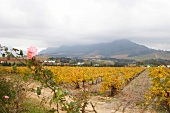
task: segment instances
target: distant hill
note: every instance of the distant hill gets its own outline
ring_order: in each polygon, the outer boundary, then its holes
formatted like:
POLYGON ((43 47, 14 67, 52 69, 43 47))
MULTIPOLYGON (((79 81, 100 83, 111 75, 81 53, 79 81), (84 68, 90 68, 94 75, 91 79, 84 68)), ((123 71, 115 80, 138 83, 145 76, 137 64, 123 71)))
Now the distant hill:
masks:
POLYGON ((170 52, 166 51, 163 51, 159 52, 150 54, 142 55, 138 56, 128 57, 128 59, 133 59, 139 61, 141 61, 151 59, 161 59, 170 60, 170 52))
POLYGON ((113 42, 109 43, 103 43, 88 45, 82 45, 66 46, 62 46, 58 48, 48 48, 44 50, 43 50, 38 54, 43 54, 49 56, 55 56, 74 57, 92 58, 113 57, 111 58, 125 58, 139 56, 143 55, 152 54, 160 52, 164 52, 163 51, 151 49, 145 46, 137 44, 128 40, 124 39, 120 40, 117 40, 113 42))

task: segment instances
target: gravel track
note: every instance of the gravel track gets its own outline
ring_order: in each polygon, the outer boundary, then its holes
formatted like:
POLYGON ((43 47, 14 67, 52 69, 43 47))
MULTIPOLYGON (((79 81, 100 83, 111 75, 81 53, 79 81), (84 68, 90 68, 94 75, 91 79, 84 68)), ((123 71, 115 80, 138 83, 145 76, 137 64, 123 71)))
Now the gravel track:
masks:
MULTIPOLYGON (((113 97, 106 97, 105 100, 108 100, 102 103, 103 102, 97 102, 97 100, 101 100, 101 97, 97 97, 92 98, 93 101, 96 100, 97 106, 96 104, 96 109, 98 113, 133 113, 141 113, 143 109, 145 102, 145 98, 144 96, 145 94, 148 90, 150 86, 151 85, 150 80, 148 76, 148 69, 147 69, 143 72, 129 83, 128 85, 124 87, 122 91, 121 91, 116 95, 113 97), (95 99, 93 98, 97 98, 95 99)), ((145 113, 155 113, 155 111, 150 109, 150 110, 145 111, 145 113)))

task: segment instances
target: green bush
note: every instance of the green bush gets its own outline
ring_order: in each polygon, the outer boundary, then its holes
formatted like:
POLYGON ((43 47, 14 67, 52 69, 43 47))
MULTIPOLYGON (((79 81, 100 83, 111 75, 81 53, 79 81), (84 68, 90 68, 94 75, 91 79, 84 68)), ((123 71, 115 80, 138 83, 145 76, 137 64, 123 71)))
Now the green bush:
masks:
POLYGON ((10 112, 10 108, 11 106, 10 105, 12 104, 15 97, 15 93, 16 95, 14 88, 13 87, 13 83, 9 81, 7 81, 5 77, 3 76, 5 75, 0 74, 0 113, 5 113, 5 112, 9 113, 10 112), (10 98, 5 98, 5 96, 7 96, 10 98))

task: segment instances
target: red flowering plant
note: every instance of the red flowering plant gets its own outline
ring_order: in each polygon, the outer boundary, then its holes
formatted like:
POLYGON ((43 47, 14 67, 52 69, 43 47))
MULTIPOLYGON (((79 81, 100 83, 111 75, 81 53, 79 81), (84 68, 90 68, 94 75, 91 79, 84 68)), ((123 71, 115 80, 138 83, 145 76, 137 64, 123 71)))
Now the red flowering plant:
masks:
POLYGON ((37 55, 37 48, 32 46, 28 48, 27 49, 27 57, 28 59, 32 59, 33 57, 37 55))
MULTIPOLYGON (((27 58, 24 57, 23 51, 18 49, 14 48, 10 51, 9 50, 7 47, 3 46, 4 47, 0 47, 0 51, 3 57, 6 57, 9 61, 11 57, 12 58, 15 58, 20 61, 23 65, 28 67, 27 70, 24 70, 28 73, 25 73, 23 77, 25 82, 26 81, 32 79, 40 82, 42 84, 36 89, 37 95, 41 95, 41 92, 43 88, 48 88, 51 90, 52 94, 52 96, 49 103, 51 107, 51 104, 56 105, 55 109, 49 110, 52 112, 53 110, 53 112, 57 111, 58 112, 61 110, 67 111, 67 113, 72 113, 74 112, 79 113, 81 104, 80 106, 77 102, 71 101, 73 102, 68 102, 65 97, 66 95, 67 97, 68 93, 63 91, 62 88, 60 88, 54 79, 54 75, 48 68, 44 67, 43 66, 41 63, 36 60, 37 50, 37 48, 32 46, 28 48, 27 49, 27 58), (25 61, 24 61, 20 59, 25 59, 25 61), (14 51, 16 55, 13 54, 14 51)), ((19 103, 17 103, 18 105, 13 109, 17 109, 15 113, 19 113, 19 103)), ((15 65, 13 65, 13 69, 17 74, 17 66, 15 65)), ((3 96, 7 97, 5 99, 9 98, 5 95, 3 96)), ((20 97, 15 96, 18 98, 20 97)), ((17 93, 15 94, 18 95, 17 93)), ((16 101, 17 102, 19 99, 16 101)), ((15 91, 17 92, 19 91, 15 91)))

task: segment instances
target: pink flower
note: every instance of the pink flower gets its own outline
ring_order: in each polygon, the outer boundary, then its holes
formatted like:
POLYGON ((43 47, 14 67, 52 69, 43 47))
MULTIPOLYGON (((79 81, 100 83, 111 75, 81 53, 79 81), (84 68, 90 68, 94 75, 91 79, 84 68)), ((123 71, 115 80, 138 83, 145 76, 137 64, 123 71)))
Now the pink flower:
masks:
POLYGON ((4 96, 5 99, 8 99, 10 97, 8 96, 4 96))
POLYGON ((32 59, 32 57, 34 57, 37 53, 37 48, 32 46, 29 48, 27 48, 27 57, 28 59, 32 59))

